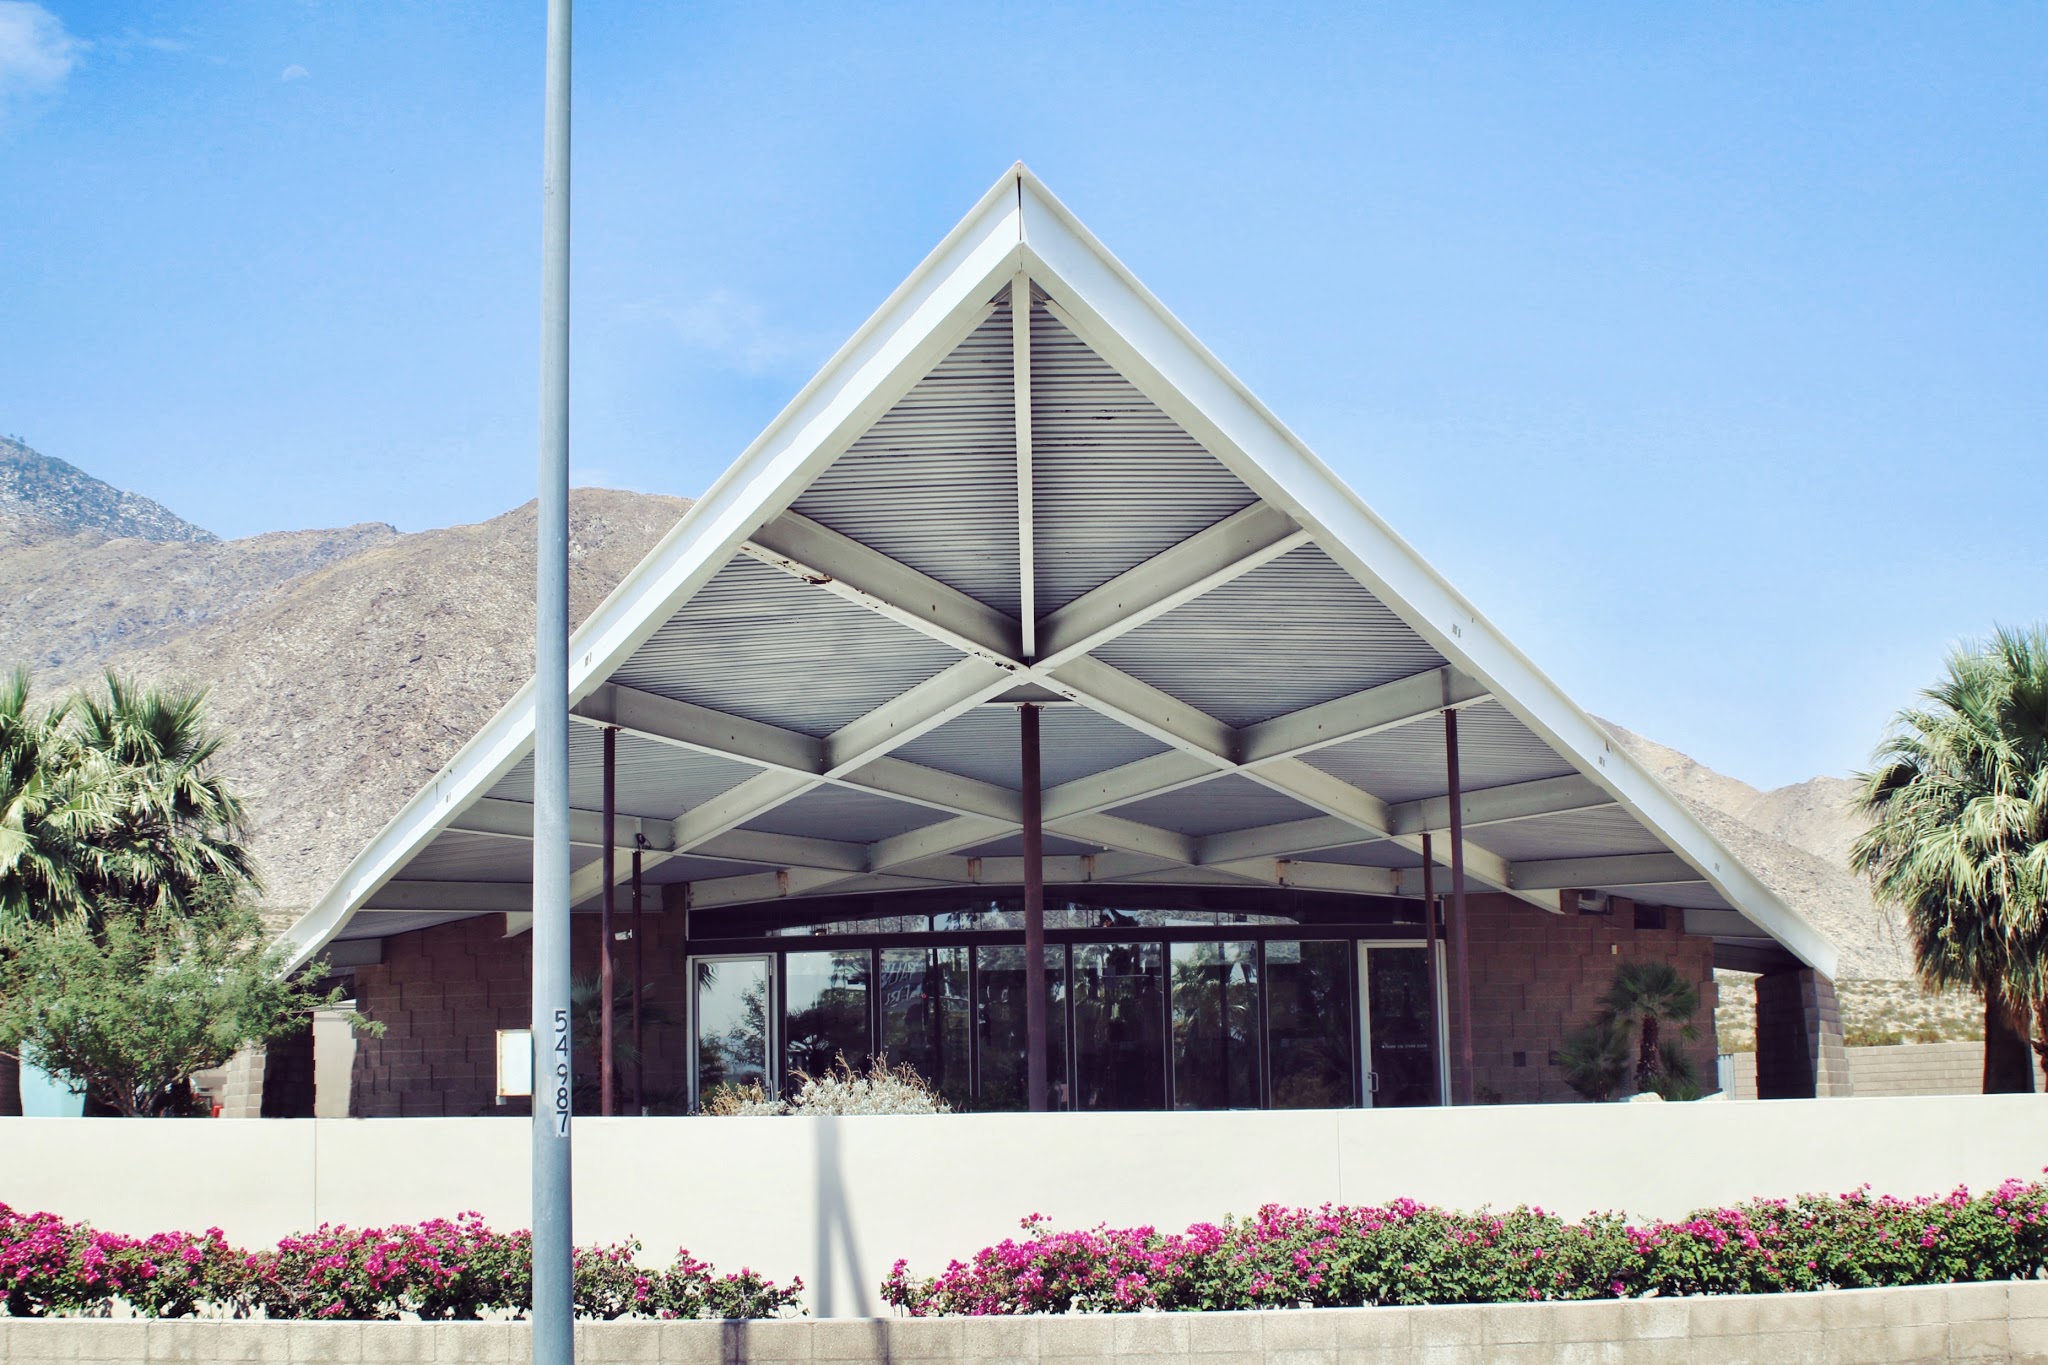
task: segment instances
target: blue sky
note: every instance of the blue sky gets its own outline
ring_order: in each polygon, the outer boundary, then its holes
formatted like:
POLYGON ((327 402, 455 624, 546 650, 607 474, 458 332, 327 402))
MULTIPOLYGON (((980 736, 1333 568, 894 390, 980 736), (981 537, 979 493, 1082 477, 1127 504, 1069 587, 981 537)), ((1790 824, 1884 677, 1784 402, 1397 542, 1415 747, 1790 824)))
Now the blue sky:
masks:
MULTIPOLYGON (((1954 639, 2048 616, 2048 248, 2048 7, 2026 4, 1722 6, 624 5, 585 0, 577 21, 575 444, 578 481, 689 494, 703 488, 1008 164, 1022 157, 1286 420, 1583 705, 1762 786, 1852 769, 1954 639)), ((534 477, 541 3, 0 4, 0 429, 230 536, 377 519, 411 529, 489 517, 531 496, 534 477)))

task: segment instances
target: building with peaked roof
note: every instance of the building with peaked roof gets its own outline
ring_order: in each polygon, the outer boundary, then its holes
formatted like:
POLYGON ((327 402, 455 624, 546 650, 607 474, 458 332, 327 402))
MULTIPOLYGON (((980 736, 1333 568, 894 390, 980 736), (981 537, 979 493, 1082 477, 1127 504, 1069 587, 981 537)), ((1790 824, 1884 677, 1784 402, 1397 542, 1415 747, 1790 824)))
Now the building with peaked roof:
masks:
MULTIPOLYGON (((1759 972, 1759 1083, 1765 1094, 1829 1094, 1845 1086, 1831 985, 1836 949, 1767 888, 1295 438, 1021 165, 1002 178, 584 624, 571 643, 575 971, 591 976, 604 943, 646 1010, 617 1094, 626 1107, 690 1110, 711 1087, 881 1054, 912 1065, 965 1108, 1025 1103, 1026 909, 1042 894, 1048 1102, 1078 1109, 1287 1107, 1570 1099, 1554 1055, 1625 960, 1670 960, 1701 988, 1706 1029, 1696 1054, 1711 1085, 1713 968, 1759 972)), ((388 1028, 356 1048, 351 1106, 360 1115, 494 1112, 499 1032, 526 1026, 533 713, 531 688, 515 697, 376 837, 290 935, 298 956, 353 975, 359 1007, 388 1028)))

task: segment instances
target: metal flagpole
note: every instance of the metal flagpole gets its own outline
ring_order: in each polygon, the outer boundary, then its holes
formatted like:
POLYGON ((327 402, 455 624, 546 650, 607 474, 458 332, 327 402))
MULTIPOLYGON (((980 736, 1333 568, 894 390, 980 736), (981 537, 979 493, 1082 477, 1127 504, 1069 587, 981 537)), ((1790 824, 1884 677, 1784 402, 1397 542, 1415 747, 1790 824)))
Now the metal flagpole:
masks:
POLYGON ((532 1020, 535 1067, 532 1127, 532 1277, 531 1358, 535 1365, 573 1365, 570 975, 570 880, 568 731, 568 488, 571 0, 548 0, 544 133, 542 331, 536 596, 535 745, 535 804, 533 849, 532 1020))

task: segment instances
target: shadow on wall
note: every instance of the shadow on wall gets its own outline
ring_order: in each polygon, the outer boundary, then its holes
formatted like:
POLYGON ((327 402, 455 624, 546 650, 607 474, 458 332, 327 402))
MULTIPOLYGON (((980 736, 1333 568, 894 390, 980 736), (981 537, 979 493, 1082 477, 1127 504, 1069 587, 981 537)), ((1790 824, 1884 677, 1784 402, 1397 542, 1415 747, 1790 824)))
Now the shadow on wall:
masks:
POLYGON ((844 1173, 839 1121, 833 1117, 809 1120, 814 1127, 815 1218, 815 1260, 817 1283, 806 1287, 813 1314, 823 1317, 874 1317, 877 1310, 872 1298, 875 1287, 865 1276, 844 1173), (846 1303, 840 1303, 841 1271, 851 1290, 846 1303))

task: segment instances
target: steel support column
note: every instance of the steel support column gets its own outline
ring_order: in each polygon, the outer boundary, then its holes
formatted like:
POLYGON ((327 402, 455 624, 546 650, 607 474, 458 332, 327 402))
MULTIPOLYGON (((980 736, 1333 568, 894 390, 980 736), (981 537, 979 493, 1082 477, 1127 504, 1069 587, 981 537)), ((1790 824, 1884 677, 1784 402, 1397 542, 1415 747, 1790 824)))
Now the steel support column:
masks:
POLYGON ((1039 707, 1027 703, 1019 708, 1022 786, 1023 904, 1025 939, 1025 1007, 1027 1059, 1027 1091, 1030 1111, 1046 1111, 1048 1065, 1044 917, 1042 800, 1039 707))
MULTIPOLYGON (((1432 836, 1425 831, 1421 836, 1423 900, 1427 973, 1429 985, 1429 1019, 1432 1055, 1437 1058, 1434 1068, 1436 1083, 1443 1086, 1445 1068, 1442 1061, 1444 1038, 1440 992, 1442 977, 1439 967, 1439 945, 1438 922, 1435 892, 1432 836)), ((1440 1093, 1439 1102, 1448 1102, 1448 1096, 1440 1093)))
POLYGON ((601 853, 603 885, 599 928, 600 1062, 600 1114, 608 1117, 614 1114, 615 1071, 614 922, 616 892, 615 856, 616 844, 616 745, 618 729, 606 726, 602 732, 603 757, 602 830, 603 847, 601 853))
POLYGON ((634 1111, 642 1115, 646 1113, 644 1080, 645 1064, 642 1007, 646 981, 642 905, 642 849, 644 835, 637 835, 631 861, 631 933, 633 945, 633 990, 631 1010, 631 1030, 634 1055, 634 1111))
POLYGON ((1447 709, 1443 711, 1451 850, 1452 894, 1451 940, 1454 982, 1454 1003, 1458 1043, 1457 1102, 1469 1106, 1475 1099, 1468 920, 1464 860, 1464 845, 1457 710, 1447 709))
POLYGON ((570 1004, 570 910, 571 870, 568 752, 568 634, 569 314, 571 0, 548 0, 544 101, 543 254, 534 703, 535 800, 532 899, 531 1029, 535 1057, 531 1131, 532 1309, 529 1352, 534 1365, 573 1365, 574 1341, 571 1127, 573 1089, 570 1004))

